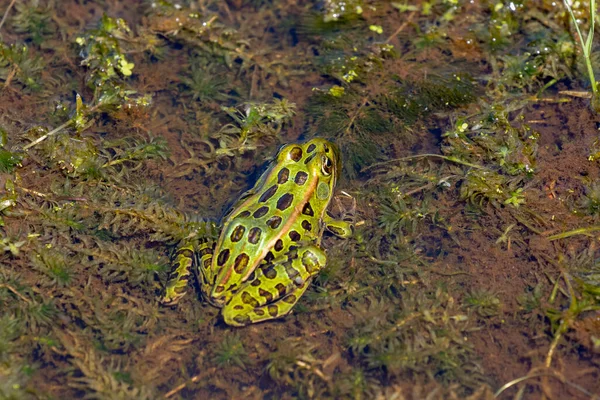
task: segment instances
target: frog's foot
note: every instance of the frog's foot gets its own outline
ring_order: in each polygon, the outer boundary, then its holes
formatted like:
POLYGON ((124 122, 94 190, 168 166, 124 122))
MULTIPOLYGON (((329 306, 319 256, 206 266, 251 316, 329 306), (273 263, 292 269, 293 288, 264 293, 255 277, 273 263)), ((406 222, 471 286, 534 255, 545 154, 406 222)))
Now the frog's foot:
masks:
POLYGON ((171 272, 165 288, 164 294, 160 297, 159 302, 164 305, 169 306, 177 304, 182 297, 186 294, 189 280, 193 263, 194 252, 194 248, 193 244, 188 243, 177 250, 173 264, 173 268, 171 272))
POLYGON ((334 202, 336 207, 340 212, 341 217, 336 219, 331 213, 327 212, 323 220, 324 221, 326 230, 341 238, 348 238, 352 236, 354 229, 356 206, 356 199, 343 191, 344 198, 351 199, 351 205, 347 206, 343 204, 339 196, 334 197, 334 202))
POLYGON ((319 248, 313 245, 292 250, 287 260, 277 261, 256 270, 243 288, 238 291, 225 306, 222 311, 225 322, 229 325, 236 326, 241 326, 281 317, 289 313, 298 300, 308 288, 311 278, 316 275, 325 264, 326 260, 325 253, 319 248))
MULTIPOLYGON (((158 301, 162 304, 168 306, 177 304, 181 298, 185 296, 188 288, 193 266, 198 263, 202 265, 210 264, 212 257, 212 242, 204 239, 199 241, 193 237, 188 239, 176 252, 173 263, 173 268, 166 285, 164 293, 158 301)), ((199 279, 202 284, 206 279, 206 275, 201 268, 199 279)), ((193 272, 197 273, 196 268, 193 272)))

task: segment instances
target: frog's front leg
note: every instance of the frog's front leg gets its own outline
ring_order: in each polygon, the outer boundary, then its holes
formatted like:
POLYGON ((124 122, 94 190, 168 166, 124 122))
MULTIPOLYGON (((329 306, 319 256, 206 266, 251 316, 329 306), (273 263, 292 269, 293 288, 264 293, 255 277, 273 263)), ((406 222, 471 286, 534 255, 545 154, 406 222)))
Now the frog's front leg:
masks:
POLYGON ((345 195, 351 198, 352 202, 351 206, 348 208, 344 207, 338 197, 333 198, 338 209, 341 210, 341 217, 337 220, 328 210, 322 218, 323 227, 328 231, 341 238, 346 239, 350 238, 353 234, 354 230, 354 226, 356 206, 356 202, 354 198, 348 195, 345 195))
POLYGON ((354 229, 353 217, 344 217, 344 220, 334 219, 331 215, 326 215, 323 219, 323 223, 326 230, 341 238, 348 239, 353 235, 354 229))
POLYGON ((242 326, 280 317, 289 313, 308 287, 312 277, 316 275, 326 262, 326 256, 323 250, 316 246, 311 245, 290 250, 287 259, 279 261, 275 260, 261 269, 257 269, 243 287, 233 295, 231 299, 224 307, 222 312, 226 324, 234 326, 242 326))

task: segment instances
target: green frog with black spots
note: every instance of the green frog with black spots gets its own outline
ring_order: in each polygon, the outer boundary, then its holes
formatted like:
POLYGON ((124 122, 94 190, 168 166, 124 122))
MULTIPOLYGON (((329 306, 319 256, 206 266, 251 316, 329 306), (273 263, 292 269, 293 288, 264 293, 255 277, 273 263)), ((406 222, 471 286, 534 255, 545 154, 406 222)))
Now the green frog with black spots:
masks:
POLYGON ((353 228, 349 221, 334 220, 327 211, 341 167, 340 153, 333 143, 321 138, 315 138, 304 143, 287 145, 281 148, 277 156, 252 189, 243 194, 223 219, 222 230, 216 244, 206 240, 198 246, 188 244, 178 250, 173 271, 161 301, 165 305, 175 304, 185 293, 191 269, 195 269, 203 296, 212 304, 222 308, 222 314, 226 323, 233 326, 242 326, 287 315, 305 291, 313 278, 326 263, 326 254, 320 246, 324 229, 344 239, 351 236, 353 228))

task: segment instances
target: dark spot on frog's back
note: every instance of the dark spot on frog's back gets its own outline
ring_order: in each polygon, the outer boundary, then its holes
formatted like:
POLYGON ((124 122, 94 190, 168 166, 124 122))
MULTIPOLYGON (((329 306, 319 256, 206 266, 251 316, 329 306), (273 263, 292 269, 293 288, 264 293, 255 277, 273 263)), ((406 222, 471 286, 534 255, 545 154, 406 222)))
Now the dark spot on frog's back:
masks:
POLYGON ((269 279, 275 279, 277 276, 277 272, 272 266, 267 268, 263 271, 264 276, 269 279))
POLYGON ((296 296, 292 294, 290 294, 290 295, 283 298, 282 300, 287 303, 290 304, 294 304, 297 300, 296 296))
POLYGON ((237 218, 246 218, 251 215, 250 211, 245 210, 245 211, 242 212, 235 217, 237 218))
POLYGON ((332 225, 327 225, 326 229, 330 232, 337 236, 343 236, 344 232, 343 229, 340 228, 332 225))
POLYGON ((264 259, 264 260, 267 264, 271 262, 275 258, 273 253, 270 250, 266 255, 264 259))
POLYGON ((293 194, 289 193, 286 193, 280 197, 277 202, 277 208, 282 211, 283 211, 288 208, 291 204, 293 200, 293 194))
POLYGON ((287 168, 282 168, 278 174, 278 184, 282 184, 287 182, 289 178, 289 169, 287 168))
POLYGON ((261 285, 262 283, 263 282, 259 279, 253 279, 255 280, 251 280, 251 286, 253 287, 257 287, 261 285))
POLYGON ((262 232, 260 228, 256 227, 253 227, 249 232, 248 237, 248 242, 250 242, 252 244, 257 244, 260 239, 261 234, 262 232))
POLYGON ((282 250, 284 246, 283 245, 283 241, 280 239, 278 239, 275 243, 273 248, 277 251, 281 251, 282 250))
POLYGON ((295 147, 291 149, 289 155, 291 160, 295 161, 293 162, 298 162, 302 157, 302 149, 299 147, 295 147))
POLYGON ((299 171, 296 175, 294 180, 297 185, 302 186, 306 181, 308 177, 308 175, 307 173, 303 171, 299 171))
POLYGON ((314 144, 310 144, 307 149, 307 153, 311 153, 316 149, 316 145, 313 143, 314 144))
POLYGON ((226 263, 228 259, 230 254, 230 250, 228 249, 223 249, 219 254, 217 258, 217 264, 218 266, 222 266, 226 263))
POLYGON ((236 315, 233 319, 236 323, 242 326, 250 324, 252 322, 249 316, 245 315, 236 315))
POLYGON ((314 212, 309 202, 307 202, 304 206, 302 212, 302 214, 310 216, 314 216, 314 212))
MULTIPOLYGON (((198 257, 200 258, 204 257, 204 256, 212 253, 213 251, 213 249, 206 247, 201 249, 198 252, 198 257)), ((190 258, 192 257, 191 255, 190 258)))
POLYGON ((230 240, 235 243, 236 242, 240 241, 243 236, 245 232, 245 227, 242 225, 237 225, 232 232, 230 236, 230 240))
POLYGON ((266 206, 262 206, 254 212, 253 217, 256 218, 260 218, 267 214, 269 210, 270 209, 266 206))
POLYGON ((241 274, 244 270, 248 264, 249 260, 249 256, 244 253, 240 253, 236 258, 234 262, 234 269, 236 273, 241 274))
POLYGON ((313 154, 311 155, 305 159, 304 163, 307 164, 311 162, 309 161, 312 161, 315 156, 315 154, 313 154))
POLYGON ((306 231, 310 231, 312 230, 312 226, 310 222, 306 220, 303 220, 301 224, 301 225, 306 231))
POLYGON ((295 241, 299 241, 301 237, 301 235, 297 232, 293 230, 289 232, 289 236, 291 240, 295 241))
POLYGON ((256 273, 257 272, 253 271, 252 272, 248 277, 247 281, 250 282, 250 281, 254 281, 256 277, 256 273))
POLYGON ((259 202, 265 202, 271 198, 276 192, 278 187, 277 185, 272 185, 274 186, 269 187, 261 196, 259 199, 259 202))
POLYGON ((279 227, 282 221, 282 218, 279 216, 271 216, 266 222, 267 226, 268 226, 273 229, 275 229, 279 227))

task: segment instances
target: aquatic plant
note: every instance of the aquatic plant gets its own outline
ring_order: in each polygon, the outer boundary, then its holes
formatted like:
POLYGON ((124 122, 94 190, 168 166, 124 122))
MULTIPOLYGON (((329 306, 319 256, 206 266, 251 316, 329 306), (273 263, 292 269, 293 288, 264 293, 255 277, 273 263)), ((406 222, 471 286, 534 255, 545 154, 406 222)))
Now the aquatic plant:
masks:
POLYGON ((16 152, 12 152, 6 149, 8 142, 8 132, 2 128, 0 128, 0 173, 12 173, 22 160, 23 156, 16 152))
POLYGON ((393 199, 382 202, 379 218, 379 226, 388 234, 396 233, 403 234, 403 233, 410 234, 415 232, 419 221, 427 217, 430 211, 426 200, 419 204, 413 205, 410 197, 403 198, 396 195, 393 199))
POLYGON ((599 89, 596 82, 594 70, 592 64, 592 60, 593 40, 595 27, 596 13, 596 4, 595 0, 589 0, 589 28, 587 36, 584 40, 584 38, 580 28, 580 24, 574 13, 570 3, 568 0, 564 0, 564 3, 575 27, 582 51, 592 92, 592 107, 596 112, 600 111, 599 89))
POLYGON ((144 400, 154 398, 153 389, 148 385, 141 385, 137 382, 134 382, 120 363, 107 362, 103 356, 87 343, 87 338, 67 333, 59 333, 58 337, 61 346, 69 356, 69 363, 80 373, 69 380, 69 385, 76 389, 92 393, 96 396, 106 398, 134 398, 144 400))
POLYGON ((357 318, 353 327, 348 334, 347 341, 349 348, 355 356, 363 361, 369 370, 382 370, 388 376, 395 376, 407 370, 416 373, 426 370, 439 381, 448 382, 459 380, 468 386, 475 386, 485 380, 476 363, 469 362, 471 349, 461 339, 461 331, 469 325, 469 317, 460 312, 449 295, 441 288, 419 295, 415 289, 411 290, 410 296, 403 296, 400 307, 385 305, 381 303, 369 306, 357 305, 354 312, 357 318))
POLYGON ((341 19, 355 18, 361 15, 363 11, 363 0, 326 0, 323 9, 323 21, 326 22, 338 21, 341 19))
POLYGON ((189 94, 194 101, 198 101, 202 103, 215 103, 233 97, 227 94, 226 90, 228 86, 228 82, 224 75, 219 76, 217 65, 212 64, 207 60, 200 57, 192 59, 189 71, 182 76, 181 81, 185 88, 184 93, 189 91, 189 94))
POLYGON ((215 348, 213 360, 218 365, 222 367, 230 366, 234 365, 244 369, 249 362, 248 355, 238 334, 231 334, 225 336, 219 345, 215 348))
POLYGON ((131 30, 123 19, 114 19, 104 14, 97 29, 89 31, 86 36, 80 36, 76 38, 76 43, 81 47, 82 60, 81 65, 89 68, 89 73, 87 79, 88 86, 94 90, 96 101, 100 101, 103 96, 114 96, 114 93, 101 93, 107 89, 104 85, 116 78, 118 74, 124 77, 131 76, 134 64, 128 60, 121 47, 121 43, 119 39, 126 39, 130 37, 131 30))
POLYGON ((4 88, 10 87, 13 81, 18 84, 28 92, 36 92, 42 89, 41 79, 45 64, 44 60, 39 56, 31 53, 26 45, 18 45, 14 44, 8 45, 0 42, 0 79, 4 84, 4 88))
POLYGON ((261 146, 276 142, 283 128, 289 124, 295 113, 295 104, 283 99, 275 99, 270 103, 250 103, 240 107, 223 107, 222 109, 227 115, 231 122, 224 124, 217 131, 209 133, 208 137, 200 140, 201 153, 197 154, 193 148, 188 149, 192 157, 182 162, 178 172, 173 176, 185 176, 198 169, 205 171, 210 175, 220 168, 218 163, 236 163, 244 154, 256 151, 261 146))
POLYGON ((63 287, 69 284, 73 278, 73 259, 63 253, 50 248, 51 249, 40 249, 39 253, 31 255, 31 263, 34 268, 39 270, 47 275, 50 280, 47 284, 63 287))
MULTIPOLYGON (((294 392, 301 396, 323 396, 331 392, 331 387, 333 382, 331 372, 327 373, 325 369, 330 359, 326 358, 321 355, 322 351, 317 345, 311 343, 300 337, 290 337, 280 342, 279 346, 270 355, 266 370, 270 378, 280 385, 285 385, 292 388, 294 392)), ((335 358, 335 354, 330 357, 335 358)))
POLYGON ((12 20, 12 24, 16 32, 24 34, 26 38, 30 38, 35 45, 40 45, 46 37, 55 32, 56 28, 52 19, 52 7, 47 4, 43 4, 38 0, 29 0, 25 1, 20 1, 15 3, 15 14, 12 20))
POLYGON ((596 182, 592 182, 587 187, 586 185, 584 195, 580 197, 576 204, 577 209, 588 215, 596 217, 596 216, 600 215, 600 184, 596 182))
POLYGON ((480 317, 490 317, 498 315, 500 310, 501 304, 500 300, 495 292, 485 289, 473 290, 465 299, 465 305, 469 308, 473 309, 480 317))
POLYGON ((224 397, 377 398, 492 398, 491 387, 511 388, 510 368, 484 372, 482 358, 507 345, 515 332, 530 339, 517 357, 500 359, 504 365, 535 365, 524 381, 532 393, 559 393, 557 385, 569 385, 570 372, 591 365, 600 340, 592 330, 599 283, 594 246, 578 257, 588 240, 583 235, 598 232, 594 163, 581 163, 581 177, 562 174, 551 199, 542 188, 568 157, 547 157, 579 146, 576 133, 561 143, 551 136, 551 125, 570 104, 545 108, 555 97, 540 92, 572 75, 575 48, 564 27, 566 12, 545 2, 331 2, 311 3, 257 1, 119 2, 102 18, 103 2, 65 1, 68 14, 54 2, 23 0, 3 11, 0 92, 0 308, 0 397, 168 398, 219 395, 224 397), (280 143, 313 136, 329 136, 341 146, 345 173, 338 186, 357 200, 355 236, 342 243, 323 236, 328 261, 290 317, 231 333, 218 321, 218 311, 191 294, 175 309, 157 306, 170 259, 179 245, 217 237, 218 214, 247 187, 280 143), (514 276, 487 269, 494 289, 480 289, 476 268, 493 259, 499 263, 510 258, 514 276), (568 368, 547 385, 540 382, 553 369, 536 370, 534 354, 545 352, 551 363, 560 357, 568 368), (498 322, 514 329, 484 346, 476 338, 498 322), (514 303, 504 299, 504 277, 512 276, 510 293, 522 293, 514 303), (544 134, 544 151, 537 153, 536 123, 544 134), (551 262, 562 249, 568 253, 561 262, 551 262), (551 109, 557 118, 537 117, 551 109))
POLYGON ((472 86, 468 77, 456 75, 448 77, 431 77, 425 81, 415 81, 409 82, 395 75, 387 82, 379 82, 378 85, 385 85, 386 89, 383 93, 373 94, 363 91, 346 90, 343 96, 337 97, 330 93, 318 92, 314 95, 310 111, 317 125, 315 131, 325 133, 333 140, 340 139, 342 152, 348 156, 344 159, 344 169, 350 178, 356 177, 360 169, 372 164, 382 157, 381 148, 376 143, 387 137, 397 135, 406 140, 411 140, 410 125, 433 110, 445 110, 467 104, 473 100, 472 86))

